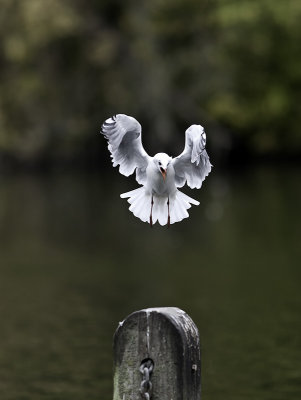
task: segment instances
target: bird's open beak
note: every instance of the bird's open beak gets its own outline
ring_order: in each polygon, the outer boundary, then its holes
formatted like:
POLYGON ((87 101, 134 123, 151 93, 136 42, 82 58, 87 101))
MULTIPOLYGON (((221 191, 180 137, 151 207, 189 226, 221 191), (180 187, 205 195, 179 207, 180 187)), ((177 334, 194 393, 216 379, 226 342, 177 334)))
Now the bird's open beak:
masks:
POLYGON ((162 168, 160 168, 160 171, 162 175, 164 180, 165 180, 166 176, 166 170, 162 168))

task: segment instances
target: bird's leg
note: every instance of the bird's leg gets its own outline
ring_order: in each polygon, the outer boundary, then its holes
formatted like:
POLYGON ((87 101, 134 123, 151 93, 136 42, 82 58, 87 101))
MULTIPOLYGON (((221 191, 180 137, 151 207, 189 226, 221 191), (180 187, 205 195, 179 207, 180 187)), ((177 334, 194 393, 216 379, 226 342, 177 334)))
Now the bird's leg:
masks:
POLYGON ((150 226, 152 227, 153 226, 152 217, 152 213, 154 201, 153 200, 153 196, 152 194, 151 201, 151 205, 150 220, 150 226))
POLYGON ((168 209, 168 218, 167 223, 169 229, 170 226, 170 207, 169 196, 168 199, 167 203, 168 209))

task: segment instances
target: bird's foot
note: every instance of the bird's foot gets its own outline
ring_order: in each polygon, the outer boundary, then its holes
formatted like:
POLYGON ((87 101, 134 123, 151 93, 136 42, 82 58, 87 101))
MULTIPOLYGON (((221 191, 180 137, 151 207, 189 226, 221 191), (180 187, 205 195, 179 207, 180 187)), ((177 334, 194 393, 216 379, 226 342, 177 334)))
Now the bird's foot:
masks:
POLYGON ((167 202, 168 210, 168 214, 167 225, 169 229, 170 226, 170 207, 169 196, 167 202))
POLYGON ((151 206, 150 221, 150 225, 152 228, 153 224, 152 217, 152 213, 154 201, 153 202, 153 197, 152 195, 151 202, 151 206))

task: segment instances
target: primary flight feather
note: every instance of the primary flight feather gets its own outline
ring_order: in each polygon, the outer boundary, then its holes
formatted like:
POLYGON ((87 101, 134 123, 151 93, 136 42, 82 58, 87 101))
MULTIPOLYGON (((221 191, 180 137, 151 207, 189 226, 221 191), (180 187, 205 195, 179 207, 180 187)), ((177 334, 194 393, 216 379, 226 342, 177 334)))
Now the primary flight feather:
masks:
POLYGON ((199 206, 199 202, 186 195, 176 188, 186 185, 192 188, 200 188, 204 180, 211 170, 212 166, 205 148, 206 142, 206 135, 201 125, 192 125, 185 131, 185 146, 183 151, 178 157, 173 158, 164 153, 159 153, 152 157, 147 154, 142 145, 141 136, 141 126, 135 118, 123 114, 119 114, 106 120, 102 125, 101 133, 106 137, 114 168, 119 165, 119 172, 127 177, 136 171, 136 180, 142 187, 120 195, 123 198, 127 198, 131 205, 129 209, 135 216, 152 225, 158 221, 160 225, 169 225, 188 217, 188 210, 192 204, 199 206))

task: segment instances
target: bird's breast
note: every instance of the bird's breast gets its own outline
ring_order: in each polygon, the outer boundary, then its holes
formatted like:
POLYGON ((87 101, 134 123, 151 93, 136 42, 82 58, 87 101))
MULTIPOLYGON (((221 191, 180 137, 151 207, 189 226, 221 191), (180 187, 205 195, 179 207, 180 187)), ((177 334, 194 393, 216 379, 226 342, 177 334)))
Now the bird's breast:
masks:
POLYGON ((147 174, 147 185, 148 189, 151 193, 156 194, 162 196, 168 196, 177 190, 176 189, 174 176, 174 172, 171 168, 167 170, 165 181, 162 175, 159 170, 148 171, 147 174))

